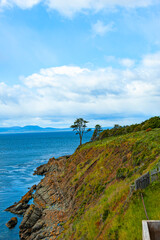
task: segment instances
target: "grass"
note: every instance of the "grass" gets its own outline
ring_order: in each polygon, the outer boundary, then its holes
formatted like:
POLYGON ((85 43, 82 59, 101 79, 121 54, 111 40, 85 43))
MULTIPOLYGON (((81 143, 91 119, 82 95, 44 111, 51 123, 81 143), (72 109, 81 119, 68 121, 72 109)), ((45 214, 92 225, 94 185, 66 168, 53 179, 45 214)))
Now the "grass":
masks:
MULTIPOLYGON (((133 197, 126 212, 122 215, 121 214, 121 219, 119 227, 118 235, 118 239, 121 240, 121 239, 125 240, 126 239, 137 240, 141 239, 142 233, 142 220, 146 220, 146 217, 139 191, 133 197)), ((160 199, 160 192, 159 190, 160 186, 160 182, 155 182, 145 189, 143 193, 144 197, 144 200, 148 215, 150 220, 155 220, 160 219, 160 201, 157 199, 160 199)), ((107 230, 106 233, 107 235, 107 230)))
MULTIPOLYGON (((97 141, 85 144, 73 154, 72 158, 67 164, 67 172, 71 171, 72 175, 70 179, 70 186, 73 188, 77 186, 75 194, 75 210, 72 214, 69 221, 64 224, 64 232, 60 239, 75 239, 93 240, 96 236, 100 235, 98 239, 117 240, 126 239, 137 240, 141 239, 142 229, 141 222, 145 217, 142 202, 138 192, 134 194, 130 201, 126 204, 125 208, 122 207, 129 194, 130 185, 134 183, 135 179, 150 170, 156 168, 156 164, 160 161, 160 129, 155 129, 148 132, 144 131, 132 133, 116 137, 112 137, 97 141), (116 179, 116 175, 120 178, 121 179, 116 179)), ((160 212, 158 208, 160 209, 160 202, 156 199, 160 199, 160 195, 159 191, 160 183, 158 182, 150 185, 144 192, 144 199, 150 219, 160 219, 160 212)))

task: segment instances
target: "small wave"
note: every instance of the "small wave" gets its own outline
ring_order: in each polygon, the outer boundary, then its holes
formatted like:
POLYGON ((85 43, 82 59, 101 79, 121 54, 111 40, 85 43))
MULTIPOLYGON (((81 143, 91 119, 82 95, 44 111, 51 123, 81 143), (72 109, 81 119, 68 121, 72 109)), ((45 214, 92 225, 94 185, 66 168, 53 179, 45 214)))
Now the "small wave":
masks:
POLYGON ((7 172, 11 175, 17 175, 18 173, 22 173, 22 174, 26 172, 26 169, 24 168, 20 168, 15 170, 10 170, 7 172))
POLYGON ((9 171, 5 169, 0 169, 0 173, 2 174, 10 172, 9 171))

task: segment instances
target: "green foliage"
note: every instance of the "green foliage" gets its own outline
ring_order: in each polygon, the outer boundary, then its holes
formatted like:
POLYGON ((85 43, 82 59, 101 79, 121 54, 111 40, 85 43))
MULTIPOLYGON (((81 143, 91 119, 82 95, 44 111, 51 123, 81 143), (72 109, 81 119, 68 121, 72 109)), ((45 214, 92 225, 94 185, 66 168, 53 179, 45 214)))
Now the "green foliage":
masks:
POLYGON ((119 168, 117 171, 116 178, 119 179, 124 179, 128 176, 129 172, 130 171, 126 168, 119 168))
POLYGON ((156 139, 153 140, 154 133, 148 132, 148 137, 145 136, 138 140, 134 143, 131 150, 132 150, 132 158, 133 166, 138 166, 142 164, 143 163, 148 163, 154 160, 159 153, 160 149, 159 145, 158 147, 158 143, 160 140, 160 136, 158 137, 157 135, 156 139), (157 144, 155 144, 155 142, 157 139, 157 144))
POLYGON ((158 117, 149 118, 151 119, 145 121, 140 124, 133 124, 129 126, 124 126, 122 127, 117 124, 116 123, 112 129, 110 129, 104 130, 99 136, 100 141, 101 140, 107 137, 123 135, 124 134, 135 132, 139 132, 138 131, 150 129, 151 130, 155 128, 160 128, 160 117, 156 116, 158 117))
POLYGON ((105 185, 103 185, 99 183, 95 186, 95 192, 98 196, 102 193, 105 188, 105 185))
POLYGON ((99 136, 99 135, 102 131, 102 128, 98 123, 95 127, 93 134, 91 138, 91 141, 95 141, 99 136))
MULTIPOLYGON (((76 166, 71 181, 71 186, 73 189, 76 185, 78 186, 77 191, 75 194, 75 199, 77 210, 75 211, 71 221, 74 227, 74 230, 68 226, 63 238, 65 240, 71 239, 71 235, 75 240, 81 239, 94 240, 103 228, 103 234, 100 239, 121 240, 131 239, 132 240, 141 239, 142 229, 142 219, 145 219, 145 215, 141 199, 138 193, 134 194, 132 198, 128 199, 130 190, 130 186, 140 175, 145 173, 150 170, 157 168, 160 160, 160 129, 152 129, 152 131, 146 132, 132 131, 134 132, 124 135, 107 137, 101 140, 88 143, 82 146, 74 156, 70 164, 76 166), (116 180, 116 176, 119 179, 123 179, 123 181, 116 180), (125 207, 123 207, 124 203, 127 200, 125 207)), ((155 182, 146 189, 144 191, 144 199, 148 214, 151 219, 159 219, 160 215, 159 211, 160 203, 156 200, 160 198, 160 190, 159 192, 160 183, 155 182)), ((133 125, 130 129, 134 130, 133 125)), ((115 130, 121 129, 121 126, 115 130)))
POLYGON ((149 128, 153 129, 156 128, 160 128, 160 117, 156 116, 158 117, 149 118, 151 119, 144 121, 146 122, 143 122, 142 126, 142 130, 145 130, 149 128))
POLYGON ((112 229, 111 228, 108 234, 107 237, 108 240, 119 240, 118 231, 118 229, 116 228, 112 229))
MULTIPOLYGON (((142 231, 142 220, 145 220, 146 218, 141 198, 139 192, 135 193, 137 194, 134 194, 128 208, 121 218, 119 230, 119 240, 125 240, 130 239, 132 240, 141 239, 142 231)), ((144 200, 148 215, 150 220, 156 219, 156 220, 160 219, 160 214, 159 210, 160 206, 160 201, 156 200, 160 198, 160 193, 159 189, 160 187, 160 183, 158 182, 154 182, 154 183, 148 186, 143 192, 144 200)))
POLYGON ((79 217, 83 214, 85 210, 85 206, 87 202, 87 199, 85 199, 81 204, 79 210, 77 214, 77 217, 79 217))
POLYGON ((91 129, 89 129, 86 131, 87 125, 88 121, 87 121, 82 118, 78 118, 78 120, 77 118, 73 125, 69 126, 74 129, 72 130, 76 132, 76 134, 78 134, 80 138, 80 145, 82 145, 82 141, 83 135, 85 132, 87 132, 91 131, 91 129))
POLYGON ((104 223, 107 218, 109 214, 109 209, 107 205, 104 209, 104 210, 103 214, 102 219, 104 223))

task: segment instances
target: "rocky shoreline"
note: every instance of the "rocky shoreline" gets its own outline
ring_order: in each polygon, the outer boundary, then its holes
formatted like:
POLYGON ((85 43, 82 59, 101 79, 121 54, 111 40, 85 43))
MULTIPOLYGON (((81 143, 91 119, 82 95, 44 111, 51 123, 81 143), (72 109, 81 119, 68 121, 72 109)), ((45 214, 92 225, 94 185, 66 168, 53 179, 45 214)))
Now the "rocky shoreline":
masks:
POLYGON ((32 186, 30 190, 23 196, 19 202, 9 207, 5 210, 18 215, 23 215, 23 219, 20 226, 20 230, 19 235, 21 240, 40 240, 38 239, 52 240, 57 238, 63 230, 63 224, 68 217, 69 209, 69 205, 71 194, 68 195, 68 191, 66 185, 67 177, 64 181, 63 174, 65 170, 66 160, 71 156, 64 156, 57 159, 53 158, 50 159, 47 164, 42 165, 38 167, 34 173, 34 175, 44 175, 44 177, 36 187, 36 185, 32 186), (33 204, 29 205, 29 201, 33 198, 33 204))

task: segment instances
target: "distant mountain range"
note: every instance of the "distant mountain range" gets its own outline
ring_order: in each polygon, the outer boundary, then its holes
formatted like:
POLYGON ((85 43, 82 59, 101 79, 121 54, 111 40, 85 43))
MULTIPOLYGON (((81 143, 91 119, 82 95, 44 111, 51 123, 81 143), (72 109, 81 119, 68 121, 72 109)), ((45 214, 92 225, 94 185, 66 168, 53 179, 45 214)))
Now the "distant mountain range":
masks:
POLYGON ((52 128, 50 127, 44 128, 34 125, 29 125, 27 126, 21 127, 17 126, 11 127, 1 127, 0 129, 0 133, 18 133, 33 132, 47 132, 68 131, 72 129, 68 128, 52 128))

